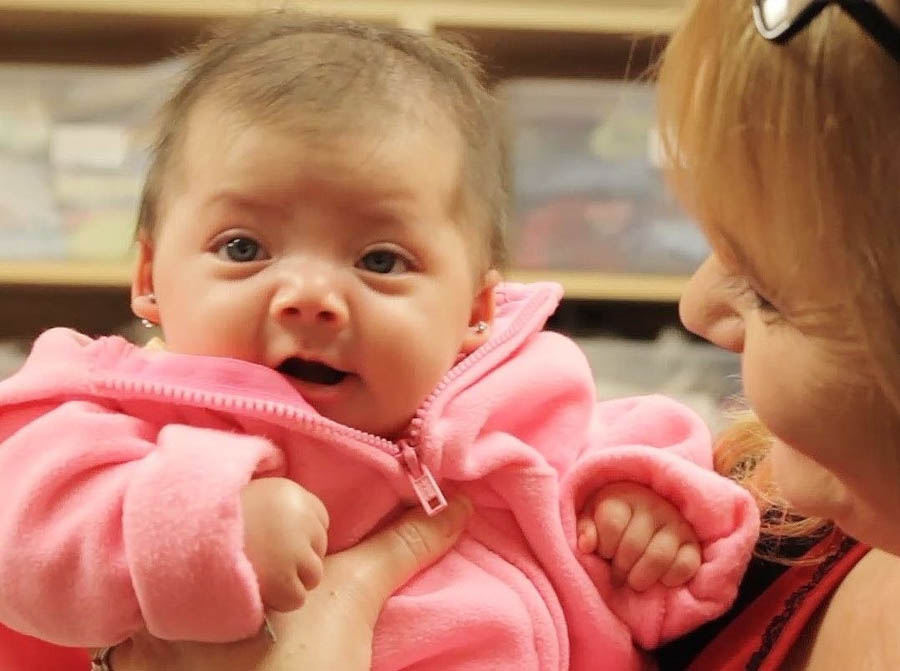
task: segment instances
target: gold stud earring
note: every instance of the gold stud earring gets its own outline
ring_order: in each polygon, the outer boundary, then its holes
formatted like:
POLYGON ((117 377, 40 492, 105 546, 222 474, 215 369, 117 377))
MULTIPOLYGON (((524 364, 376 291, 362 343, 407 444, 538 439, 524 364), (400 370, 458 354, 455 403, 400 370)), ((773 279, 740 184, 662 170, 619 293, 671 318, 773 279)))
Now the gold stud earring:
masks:
MULTIPOLYGON (((144 318, 141 319, 141 323, 144 327, 149 329, 154 327, 156 325, 148 319, 144 318)), ((157 301, 156 297, 154 293, 151 293, 146 296, 148 300, 151 304, 155 305, 157 301)))

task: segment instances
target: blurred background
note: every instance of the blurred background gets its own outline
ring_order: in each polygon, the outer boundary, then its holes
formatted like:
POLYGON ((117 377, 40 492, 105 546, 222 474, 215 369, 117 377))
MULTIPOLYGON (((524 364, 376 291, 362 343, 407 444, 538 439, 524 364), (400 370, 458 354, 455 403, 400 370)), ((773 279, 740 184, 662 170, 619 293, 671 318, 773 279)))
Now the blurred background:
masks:
POLYGON ((677 300, 688 276, 708 252, 701 234, 667 192, 660 170, 654 125, 653 65, 680 16, 684 0, 280 0, 0 0, 0 377, 15 371, 34 336, 52 325, 67 325, 92 335, 122 333, 134 339, 145 337, 127 307, 132 233, 155 111, 184 70, 179 54, 205 36, 213 26, 260 9, 290 7, 388 23, 463 39, 477 51, 505 106, 511 123, 515 188, 510 280, 552 279, 565 285, 567 298, 550 325, 577 338, 591 361, 601 397, 660 391, 684 400, 716 427, 722 424, 721 408, 739 389, 737 358, 690 338, 677 324, 677 300))

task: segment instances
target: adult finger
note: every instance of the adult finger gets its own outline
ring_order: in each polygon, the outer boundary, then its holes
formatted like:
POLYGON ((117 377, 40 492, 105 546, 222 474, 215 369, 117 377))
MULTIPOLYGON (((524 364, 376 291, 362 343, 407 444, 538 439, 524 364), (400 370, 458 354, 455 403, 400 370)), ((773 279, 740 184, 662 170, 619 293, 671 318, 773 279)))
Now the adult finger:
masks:
POLYGON ((329 558, 326 570, 330 581, 333 576, 341 580, 349 579, 368 601, 371 615, 376 618, 385 601, 413 576, 442 557, 454 544, 465 527, 473 507, 467 499, 460 498, 451 500, 446 509, 434 517, 429 517, 420 509, 410 510, 388 527, 355 546, 329 558))

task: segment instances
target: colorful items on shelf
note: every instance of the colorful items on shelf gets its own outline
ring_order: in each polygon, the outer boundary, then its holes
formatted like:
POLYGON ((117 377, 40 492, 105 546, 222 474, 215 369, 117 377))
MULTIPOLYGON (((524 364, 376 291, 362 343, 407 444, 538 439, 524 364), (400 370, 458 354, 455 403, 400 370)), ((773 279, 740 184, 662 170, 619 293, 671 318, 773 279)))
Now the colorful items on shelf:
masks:
POLYGON ((146 159, 154 112, 184 68, 180 61, 168 61, 144 67, 100 67, 0 64, 0 260, 53 259, 116 260, 124 258, 129 248, 146 159))
POLYGON ((514 267, 589 270, 614 273, 690 274, 709 251, 703 237, 692 221, 681 211, 666 190, 659 163, 654 120, 654 95, 650 84, 608 81, 522 79, 506 82, 500 88, 512 126, 515 211, 510 237, 514 267))
MULTIPOLYGON (((654 152, 654 100, 651 85, 631 82, 521 79, 508 81, 499 87, 512 123, 515 211, 510 232, 512 266, 521 269, 588 270, 602 273, 689 274, 708 252, 701 233, 669 197, 654 152)), ((174 60, 141 67, 99 67, 32 65, 0 65, 0 260, 43 259, 120 260, 129 248, 152 128, 153 114, 183 70, 184 63, 174 60)))

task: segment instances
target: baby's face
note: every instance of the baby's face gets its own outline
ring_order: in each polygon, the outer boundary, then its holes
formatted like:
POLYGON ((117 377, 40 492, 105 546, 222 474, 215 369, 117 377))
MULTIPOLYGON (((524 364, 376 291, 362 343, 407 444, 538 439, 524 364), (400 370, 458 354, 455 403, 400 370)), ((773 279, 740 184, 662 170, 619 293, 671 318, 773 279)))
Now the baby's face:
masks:
POLYGON ((464 229, 454 218, 461 161, 458 136, 451 125, 434 121, 371 136, 355 134, 313 143, 308 137, 272 126, 222 122, 222 115, 201 109, 196 111, 179 157, 178 177, 170 181, 154 242, 142 246, 135 292, 154 292, 168 349, 178 352, 238 358, 280 370, 322 415, 369 433, 390 437, 402 432, 418 407, 452 366, 460 351, 472 351, 485 337, 474 325, 492 315, 492 292, 475 269, 464 229))

